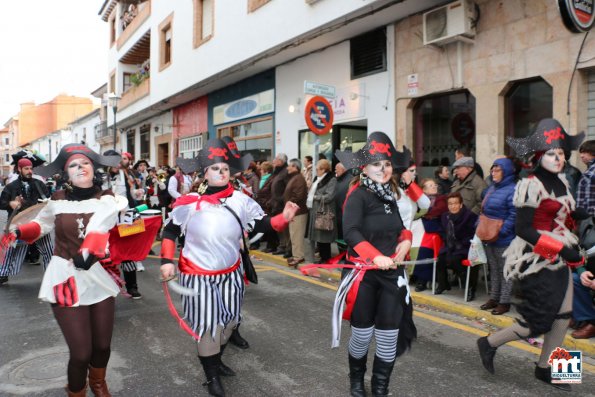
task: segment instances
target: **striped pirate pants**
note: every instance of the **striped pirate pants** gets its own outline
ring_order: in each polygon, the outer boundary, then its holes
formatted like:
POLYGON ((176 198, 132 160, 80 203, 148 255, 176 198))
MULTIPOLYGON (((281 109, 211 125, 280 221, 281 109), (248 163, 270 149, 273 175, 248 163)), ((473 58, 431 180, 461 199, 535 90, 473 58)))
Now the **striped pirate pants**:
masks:
POLYGON ((241 309, 245 288, 244 282, 241 272, 241 267, 229 273, 210 276, 203 276, 181 273, 179 280, 181 285, 197 292, 198 296, 182 296, 182 301, 185 319, 189 322, 191 328, 201 337, 208 329, 214 339, 219 326, 224 327, 233 322, 239 324, 241 320, 241 309))
MULTIPOLYGON (((27 252, 28 245, 24 241, 19 241, 15 247, 8 248, 3 262, 0 268, 0 276, 16 276, 20 271, 27 252)), ((40 253, 44 272, 47 267, 52 256, 53 250, 53 242, 50 234, 46 234, 32 244, 36 245, 40 253)))

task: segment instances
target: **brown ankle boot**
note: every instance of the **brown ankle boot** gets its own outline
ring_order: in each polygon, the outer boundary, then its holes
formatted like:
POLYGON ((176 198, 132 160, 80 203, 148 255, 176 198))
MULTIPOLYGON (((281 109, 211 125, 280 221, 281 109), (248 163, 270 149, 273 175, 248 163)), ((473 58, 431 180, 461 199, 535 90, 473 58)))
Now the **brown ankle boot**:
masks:
POLYGON ((111 397, 105 380, 106 372, 106 368, 95 368, 89 365, 89 377, 88 375, 89 382, 89 386, 91 390, 96 397, 111 397))
POLYGON ((69 387, 67 384, 65 388, 66 389, 67 395, 69 397, 86 397, 87 385, 81 390, 77 392, 74 392, 70 391, 69 387))

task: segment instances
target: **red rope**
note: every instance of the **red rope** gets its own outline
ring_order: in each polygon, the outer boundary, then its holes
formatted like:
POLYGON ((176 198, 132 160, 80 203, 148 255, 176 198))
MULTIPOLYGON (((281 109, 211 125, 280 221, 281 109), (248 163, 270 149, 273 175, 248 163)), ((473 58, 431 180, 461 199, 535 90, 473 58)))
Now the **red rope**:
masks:
POLYGON ((171 299, 168 287, 167 282, 163 282, 163 290, 165 295, 169 310, 174 319, 178 320, 178 325, 189 335, 198 342, 200 340, 200 336, 195 333, 184 320, 179 315, 171 299))

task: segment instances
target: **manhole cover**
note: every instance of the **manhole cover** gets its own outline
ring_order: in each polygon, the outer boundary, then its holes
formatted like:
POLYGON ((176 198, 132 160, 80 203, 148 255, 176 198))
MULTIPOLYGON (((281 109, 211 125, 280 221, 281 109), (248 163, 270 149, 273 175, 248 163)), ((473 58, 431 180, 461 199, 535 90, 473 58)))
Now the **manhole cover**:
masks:
POLYGON ((33 382, 40 381, 46 382, 58 378, 64 379, 66 374, 66 368, 69 357, 68 353, 52 353, 37 357, 36 357, 21 363, 9 372, 9 380, 18 384, 29 384, 33 382))

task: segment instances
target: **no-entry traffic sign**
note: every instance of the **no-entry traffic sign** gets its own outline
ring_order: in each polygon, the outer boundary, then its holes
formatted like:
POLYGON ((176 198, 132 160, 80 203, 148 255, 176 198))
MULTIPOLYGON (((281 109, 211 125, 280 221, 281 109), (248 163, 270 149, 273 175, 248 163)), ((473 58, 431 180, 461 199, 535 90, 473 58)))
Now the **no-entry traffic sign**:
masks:
POLYGON ((305 107, 305 117, 306 123, 312 132, 318 135, 323 135, 327 133, 331 130, 333 123, 333 110, 328 100, 321 96, 315 96, 308 101, 305 107))

